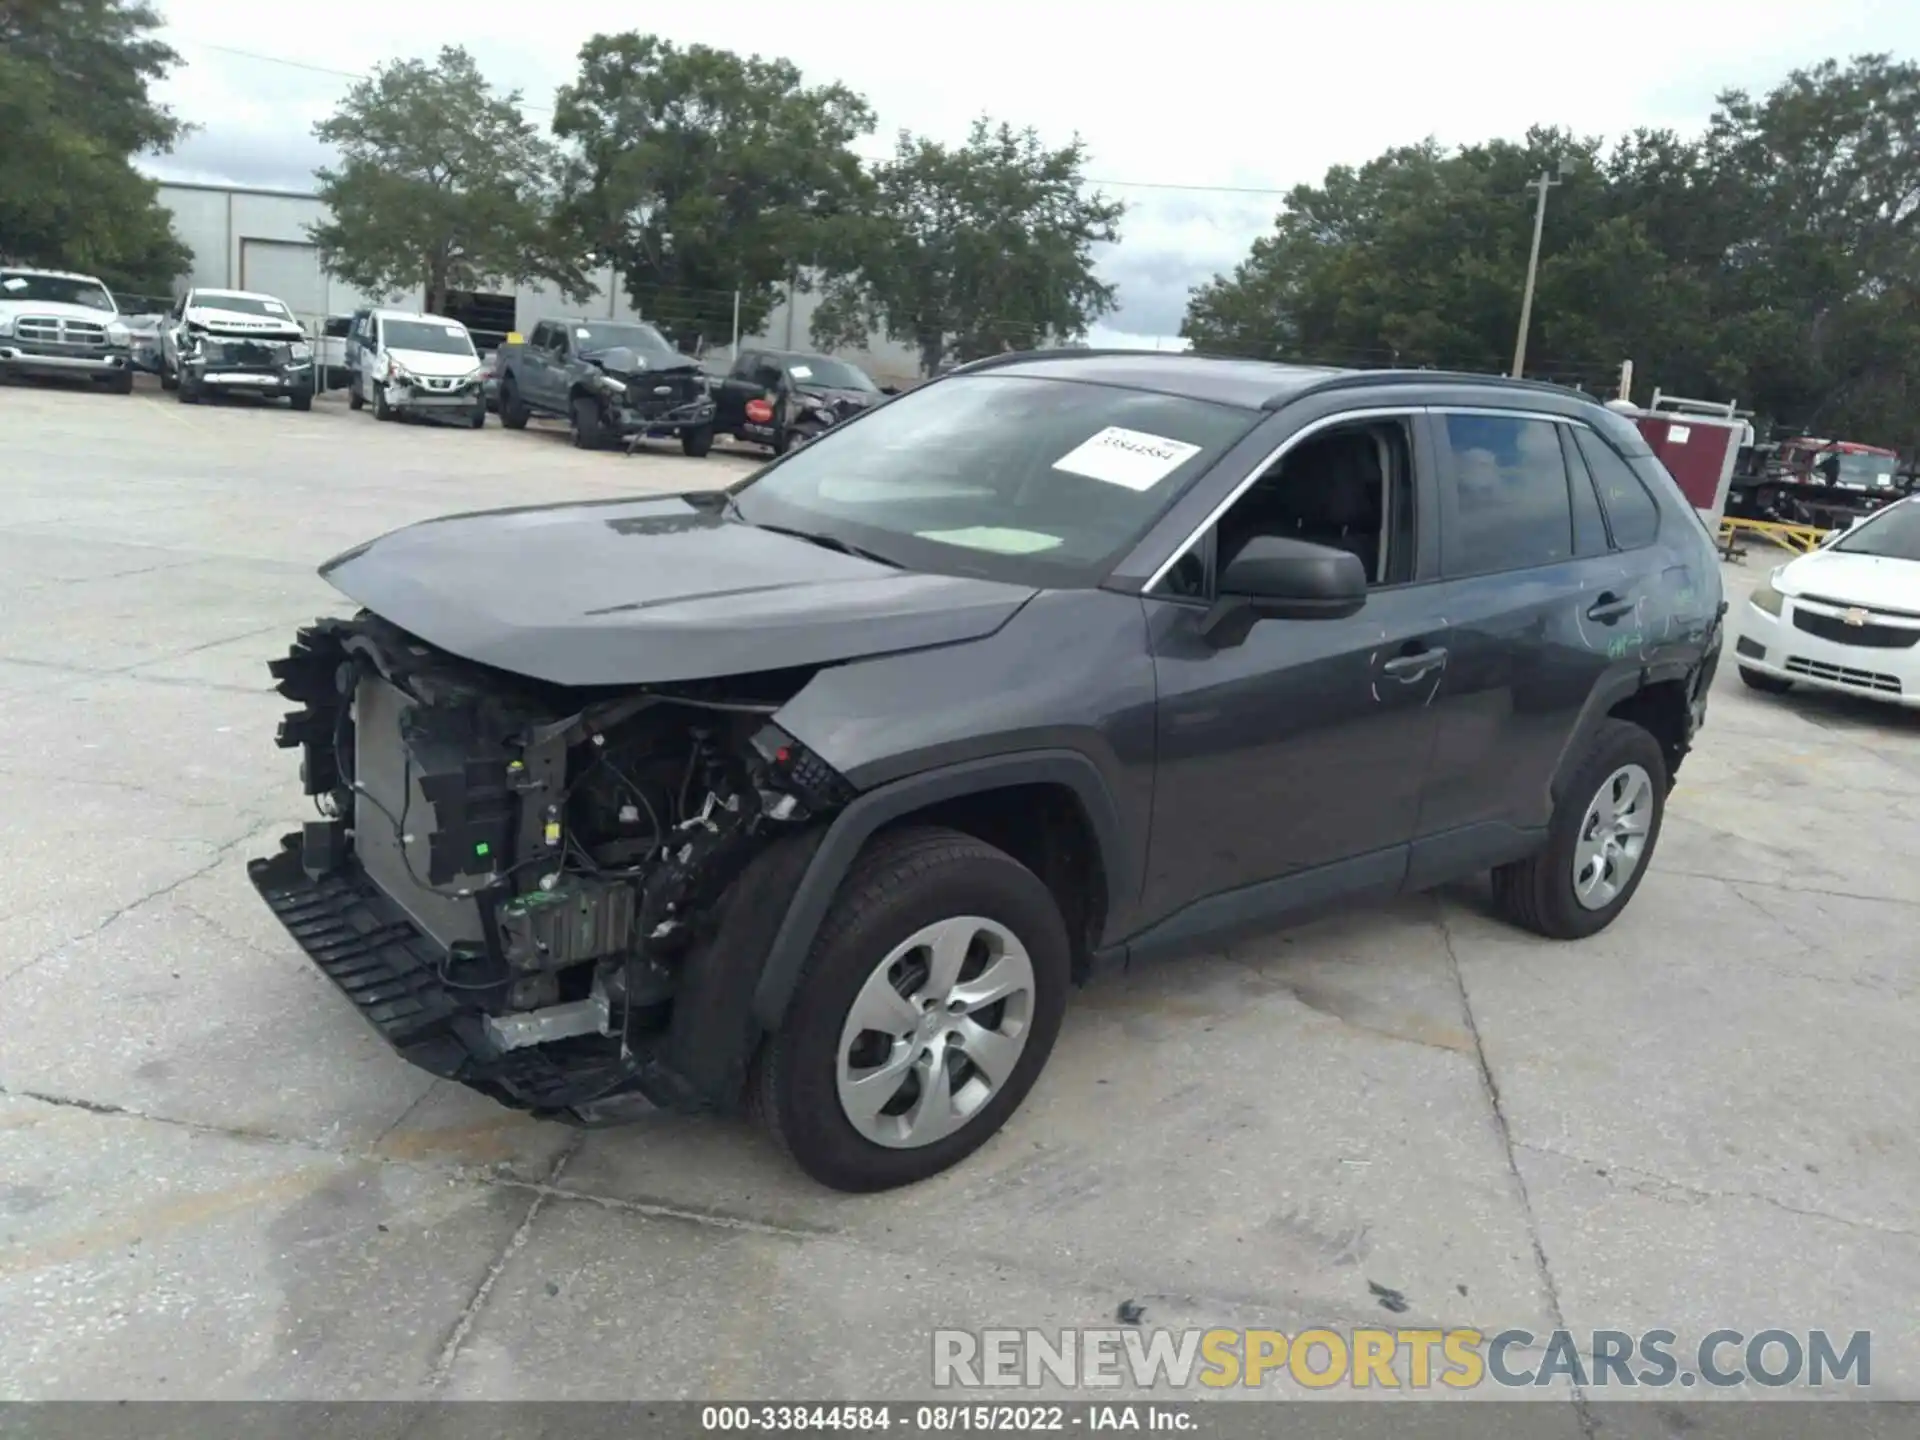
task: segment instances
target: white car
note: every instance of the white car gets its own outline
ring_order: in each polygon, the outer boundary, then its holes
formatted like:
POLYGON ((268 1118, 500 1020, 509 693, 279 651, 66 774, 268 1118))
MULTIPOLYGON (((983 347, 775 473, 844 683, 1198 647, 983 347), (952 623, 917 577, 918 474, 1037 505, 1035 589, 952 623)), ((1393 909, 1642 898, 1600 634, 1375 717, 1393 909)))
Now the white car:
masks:
POLYGON ((1773 571, 1753 591, 1737 631, 1735 657, 1742 680, 1752 688, 1775 694, 1801 684, 1920 708, 1920 494, 1888 506, 1827 540, 1821 547, 1773 571))
POLYGON ((484 386, 488 373, 463 323, 436 315, 375 309, 359 317, 349 343, 353 367, 349 390, 349 407, 356 410, 371 405, 378 420, 391 420, 410 413, 452 412, 475 429, 484 427, 487 413, 484 386))
POLYGON ((82 274, 9 267, 0 270, 0 381, 16 374, 87 378, 118 394, 132 394, 134 375, 129 327, 123 321, 111 294, 98 278, 82 274))
POLYGON ((257 292, 198 287, 188 290, 174 306, 161 333, 160 368, 162 387, 169 390, 177 388, 183 349, 192 348, 200 337, 210 335, 225 339, 304 346, 308 338, 290 308, 275 296, 257 292))
POLYGON ((310 410, 315 389, 312 345, 296 317, 286 303, 266 293, 197 287, 180 297, 160 333, 160 384, 188 405, 215 394, 248 394, 262 398, 287 398, 294 410, 310 410))

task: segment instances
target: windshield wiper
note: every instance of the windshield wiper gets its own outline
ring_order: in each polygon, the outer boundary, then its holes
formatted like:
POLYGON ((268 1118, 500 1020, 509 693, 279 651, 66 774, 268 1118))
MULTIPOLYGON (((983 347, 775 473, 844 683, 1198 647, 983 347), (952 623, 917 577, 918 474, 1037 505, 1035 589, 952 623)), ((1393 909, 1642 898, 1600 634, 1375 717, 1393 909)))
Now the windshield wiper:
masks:
POLYGON ((760 529, 798 539, 891 568, 906 568, 899 562, 832 536, 808 532, 794 528, 756 522, 746 522, 760 529))

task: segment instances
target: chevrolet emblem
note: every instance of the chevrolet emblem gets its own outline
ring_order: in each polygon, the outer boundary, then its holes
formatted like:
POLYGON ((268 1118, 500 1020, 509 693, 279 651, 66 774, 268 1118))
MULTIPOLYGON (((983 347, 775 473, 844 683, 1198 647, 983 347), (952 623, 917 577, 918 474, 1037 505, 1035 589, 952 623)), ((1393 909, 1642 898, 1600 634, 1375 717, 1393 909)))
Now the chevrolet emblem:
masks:
POLYGON ((1863 627, 1868 621, 1868 611, 1858 607, 1849 607, 1843 614, 1844 623, 1851 627, 1863 627))

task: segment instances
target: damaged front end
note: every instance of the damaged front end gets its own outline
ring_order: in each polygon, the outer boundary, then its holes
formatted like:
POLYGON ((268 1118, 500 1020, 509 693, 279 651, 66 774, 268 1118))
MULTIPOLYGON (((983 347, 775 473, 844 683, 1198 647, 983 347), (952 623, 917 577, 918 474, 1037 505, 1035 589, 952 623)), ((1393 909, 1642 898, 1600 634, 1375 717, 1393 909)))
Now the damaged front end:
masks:
POLYGON ((662 691, 590 691, 545 685, 460 660, 369 614, 305 627, 287 657, 272 664, 280 693, 302 706, 283 720, 277 743, 302 750, 302 781, 321 815, 248 870, 256 888, 310 958, 407 1060, 518 1108, 593 1123, 652 1106, 691 1109, 728 1105, 739 1093, 758 1033, 748 998, 791 896, 830 816, 852 797, 847 783, 768 718, 807 678, 792 672, 662 691))

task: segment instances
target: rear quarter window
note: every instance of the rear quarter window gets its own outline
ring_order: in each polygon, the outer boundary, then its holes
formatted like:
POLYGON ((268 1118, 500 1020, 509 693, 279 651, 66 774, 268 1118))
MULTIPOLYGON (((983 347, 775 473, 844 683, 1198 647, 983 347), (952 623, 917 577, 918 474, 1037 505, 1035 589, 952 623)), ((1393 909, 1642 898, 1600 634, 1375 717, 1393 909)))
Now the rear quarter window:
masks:
POLYGON ((1593 478, 1611 527, 1615 546, 1620 549, 1634 549, 1653 543, 1659 531, 1659 506, 1634 469, 1601 438, 1589 431, 1576 430, 1576 444, 1593 478))

